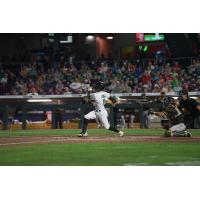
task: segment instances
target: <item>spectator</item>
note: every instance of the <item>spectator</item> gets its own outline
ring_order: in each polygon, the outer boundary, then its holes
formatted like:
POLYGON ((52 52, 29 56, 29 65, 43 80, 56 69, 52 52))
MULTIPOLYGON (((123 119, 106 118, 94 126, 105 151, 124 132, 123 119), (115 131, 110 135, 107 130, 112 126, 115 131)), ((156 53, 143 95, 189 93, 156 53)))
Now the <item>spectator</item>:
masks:
POLYGON ((171 84, 167 83, 165 84, 164 85, 161 90, 161 91, 165 93, 169 93, 174 92, 171 86, 171 84))
POLYGON ((57 50, 53 56, 53 54, 42 56, 44 55, 34 55, 27 52, 23 55, 15 55, 11 58, 2 59, 0 63, 0 86, 2 95, 9 94, 25 94, 33 88, 41 94, 53 94, 74 93, 85 93, 90 85, 98 80, 102 79, 106 84, 107 89, 111 92, 156 92, 160 91, 169 92, 184 88, 193 91, 198 91, 200 84, 200 63, 199 59, 194 59, 191 65, 184 69, 178 62, 162 64, 157 64, 155 60, 149 59, 147 63, 143 67, 143 63, 138 60, 135 62, 128 60, 118 62, 114 61, 109 61, 101 58, 99 61, 94 61, 88 60, 80 61, 75 53, 68 53, 67 56, 57 50), (68 61, 70 55, 74 55, 72 61, 68 61))
POLYGON ((122 84, 122 94, 123 92, 126 93, 131 93, 132 89, 131 88, 127 83, 128 82, 126 82, 122 84))
POLYGON ((160 86, 157 84, 155 84, 153 89, 152 92, 156 93, 160 93, 161 91, 160 86))
POLYGON ((31 87, 29 94, 28 92, 27 96, 35 96, 39 95, 34 87, 32 89, 31 87))
POLYGON ((72 91, 71 93, 68 87, 64 87, 63 91, 63 95, 73 94, 72 93, 72 91))
POLYGON ((149 71, 145 71, 144 74, 141 79, 142 84, 147 84, 151 81, 151 77, 149 73, 147 72, 149 71))
POLYGON ((124 88, 123 87, 123 82, 122 84, 119 80, 118 82, 117 80, 116 85, 112 90, 112 93, 121 93, 122 92, 124 88))

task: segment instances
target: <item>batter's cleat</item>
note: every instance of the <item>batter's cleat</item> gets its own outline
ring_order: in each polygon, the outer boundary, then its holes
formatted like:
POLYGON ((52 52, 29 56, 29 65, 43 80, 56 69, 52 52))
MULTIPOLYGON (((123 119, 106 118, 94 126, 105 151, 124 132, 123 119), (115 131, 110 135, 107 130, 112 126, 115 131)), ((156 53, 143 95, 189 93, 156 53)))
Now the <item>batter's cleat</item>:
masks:
POLYGON ((123 131, 119 131, 118 133, 120 137, 123 137, 124 136, 124 132, 123 131))
POLYGON ((83 133, 78 134, 78 137, 87 137, 88 136, 87 131, 84 135, 83 133))
POLYGON ((97 128, 100 129, 102 128, 101 125, 97 125, 97 128))
POLYGON ((190 132, 186 131, 185 132, 185 136, 188 137, 192 137, 192 134, 190 132))
POLYGON ((81 133, 76 136, 80 137, 83 137, 83 134, 81 133))

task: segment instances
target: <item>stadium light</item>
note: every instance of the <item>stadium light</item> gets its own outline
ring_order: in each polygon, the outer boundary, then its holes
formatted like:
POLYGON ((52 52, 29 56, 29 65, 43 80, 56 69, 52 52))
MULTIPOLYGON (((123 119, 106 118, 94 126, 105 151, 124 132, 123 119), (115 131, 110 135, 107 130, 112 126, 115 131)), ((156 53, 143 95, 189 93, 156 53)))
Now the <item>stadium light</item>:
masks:
POLYGON ((67 38, 59 41, 61 44, 72 43, 73 41, 73 36, 71 35, 69 35, 66 37, 67 38))
POLYGON ((52 100, 50 99, 28 99, 27 101, 32 103, 33 102, 52 102, 52 100))
MULTIPOLYGON (((195 99, 199 98, 195 96, 189 98, 195 99)), ((179 98, 176 96, 173 97, 175 100, 179 98)))
POLYGON ((111 40, 113 39, 113 36, 107 36, 106 39, 111 40))
POLYGON ((65 40, 60 40, 61 45, 62 44, 67 43, 69 42, 65 40))
POLYGON ((89 35, 85 37, 87 38, 85 39, 90 40, 94 40, 95 36, 91 35, 89 35))

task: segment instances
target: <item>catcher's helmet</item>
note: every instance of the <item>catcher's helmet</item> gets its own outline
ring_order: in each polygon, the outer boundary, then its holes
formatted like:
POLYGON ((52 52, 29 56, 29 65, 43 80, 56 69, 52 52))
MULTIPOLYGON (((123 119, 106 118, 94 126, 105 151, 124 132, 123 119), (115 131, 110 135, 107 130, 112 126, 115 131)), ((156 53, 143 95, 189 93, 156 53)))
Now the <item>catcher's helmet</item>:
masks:
POLYGON ((165 97, 163 100, 164 106, 173 105, 177 104, 176 103, 174 98, 172 97, 165 97))

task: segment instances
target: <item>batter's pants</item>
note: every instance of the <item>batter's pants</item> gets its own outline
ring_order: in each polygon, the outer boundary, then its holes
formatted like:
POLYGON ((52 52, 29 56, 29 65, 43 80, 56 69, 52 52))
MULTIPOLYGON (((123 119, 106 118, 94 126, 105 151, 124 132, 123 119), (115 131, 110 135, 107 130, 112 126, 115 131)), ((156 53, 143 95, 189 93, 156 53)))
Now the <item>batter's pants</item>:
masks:
POLYGON ((105 129, 109 129, 110 128, 110 124, 108 120, 108 114, 106 110, 102 110, 100 111, 92 111, 85 115, 84 118, 88 119, 89 120, 94 119, 98 119, 102 127, 107 128, 105 129))

